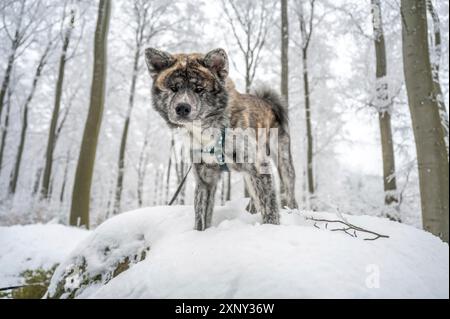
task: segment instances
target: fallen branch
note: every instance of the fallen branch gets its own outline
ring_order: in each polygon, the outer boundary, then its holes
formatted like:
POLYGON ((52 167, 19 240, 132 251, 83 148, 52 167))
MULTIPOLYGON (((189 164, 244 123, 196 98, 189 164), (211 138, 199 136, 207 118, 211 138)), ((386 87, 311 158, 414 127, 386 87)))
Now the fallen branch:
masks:
POLYGON ((364 238, 364 240, 375 240, 381 238, 389 238, 389 236, 380 234, 373 231, 368 230, 340 220, 334 220, 320 219, 312 217, 304 217, 308 220, 314 221, 314 227, 321 229, 317 224, 318 222, 325 223, 325 229, 328 229, 328 224, 339 224, 344 226, 341 228, 334 228, 329 231, 341 231, 352 237, 357 238, 357 232, 361 232, 373 235, 373 238, 364 238))

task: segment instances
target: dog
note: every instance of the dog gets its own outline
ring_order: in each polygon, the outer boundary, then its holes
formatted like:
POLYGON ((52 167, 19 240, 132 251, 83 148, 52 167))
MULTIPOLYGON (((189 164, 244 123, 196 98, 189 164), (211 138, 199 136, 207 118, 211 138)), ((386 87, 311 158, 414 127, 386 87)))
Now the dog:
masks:
MULTIPOLYGON (((195 53, 183 54, 173 54, 148 47, 145 51, 145 60, 153 81, 151 90, 153 107, 167 123, 170 128, 186 127, 192 136, 196 138, 195 130, 205 136, 211 136, 205 130, 217 129, 222 143, 225 138, 224 129, 276 129, 278 136, 278 150, 277 155, 281 194, 281 207, 299 208, 295 199, 295 172, 291 156, 287 108, 276 93, 268 89, 260 90, 253 95, 240 93, 236 90, 233 82, 229 77, 229 65, 227 53, 222 49, 215 49, 206 54, 195 53), (197 126, 191 123, 201 123, 197 126)), ((243 173, 245 182, 251 196, 251 203, 257 211, 262 214, 263 223, 272 224, 280 224, 279 206, 272 174, 261 173, 257 162, 244 163, 236 161, 236 154, 234 150, 223 151, 223 144, 219 143, 222 148, 217 161, 208 161, 192 162, 196 183, 194 204, 195 212, 195 229, 201 231, 211 226, 216 189, 224 166, 229 169, 243 173)), ((211 139, 201 143, 201 152, 214 154, 217 152, 212 148, 204 152, 203 145, 210 144, 211 139)), ((193 155, 196 149, 191 149, 193 155)), ((217 145, 213 139, 213 145, 217 145)))

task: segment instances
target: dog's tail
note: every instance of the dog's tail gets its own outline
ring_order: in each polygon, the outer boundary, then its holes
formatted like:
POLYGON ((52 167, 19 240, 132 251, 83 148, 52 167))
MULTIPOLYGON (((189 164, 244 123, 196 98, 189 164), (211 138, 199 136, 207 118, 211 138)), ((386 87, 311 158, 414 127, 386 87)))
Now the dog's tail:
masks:
POLYGON ((266 87, 255 90, 255 95, 261 99, 262 99, 269 103, 274 114, 280 126, 285 132, 289 132, 288 128, 289 124, 288 109, 286 103, 281 99, 280 95, 273 90, 266 87))

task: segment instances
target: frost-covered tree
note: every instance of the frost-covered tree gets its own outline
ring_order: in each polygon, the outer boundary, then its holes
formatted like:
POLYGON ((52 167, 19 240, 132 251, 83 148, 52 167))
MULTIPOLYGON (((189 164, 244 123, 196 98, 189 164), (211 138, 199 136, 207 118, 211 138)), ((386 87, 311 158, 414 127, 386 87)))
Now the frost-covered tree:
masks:
POLYGON ((56 142, 58 123, 60 112, 65 72, 65 66, 68 59, 68 49, 70 44, 75 23, 75 9, 72 4, 65 2, 64 4, 62 21, 64 26, 61 33, 62 43, 59 61, 58 74, 56 82, 55 97, 48 137, 42 183, 41 190, 41 197, 45 199, 49 197, 50 184, 52 172, 53 160, 53 155, 56 142), (72 5, 67 11, 66 7, 72 5))
POLYGON ((169 26, 164 16, 171 6, 165 1, 156 1, 134 0, 131 10, 126 10, 130 6, 130 2, 124 2, 123 7, 124 11, 131 11, 130 26, 133 33, 133 43, 128 45, 133 48, 133 60, 131 76, 131 82, 126 115, 121 137, 120 147, 118 161, 118 169, 113 214, 119 213, 123 187, 123 181, 125 169, 125 157, 132 110, 135 102, 136 86, 140 70, 140 65, 145 45, 151 43, 155 36, 167 30, 169 26))
POLYGON ((23 106, 22 113, 22 119, 20 137, 14 165, 10 180, 9 187, 9 194, 15 194, 16 190, 20 172, 27 135, 27 133, 29 122, 29 110, 34 97, 39 82, 42 77, 43 70, 47 63, 49 55, 53 47, 53 39, 49 39, 48 43, 43 52, 37 64, 33 79, 32 80, 31 89, 27 97, 23 106))
POLYGON ((246 0, 242 1, 228 0, 229 1, 222 0, 222 6, 226 18, 231 28, 234 39, 243 58, 245 66, 244 70, 245 86, 245 92, 249 93, 257 71, 261 61, 261 53, 266 43, 268 31, 273 22, 274 12, 276 2, 267 0, 262 0, 257 2, 246 0))
MULTIPOLYGON (((2 116, 10 84, 13 74, 13 68, 18 59, 31 44, 35 40, 36 34, 42 31, 43 16, 45 16, 46 5, 39 1, 34 2, 23 0, 6 0, 0 6, 0 16, 2 23, 2 30, 5 37, 1 40, 7 49, 7 60, 5 69, 3 75, 0 90, 0 132, 2 136, 0 149, 4 150, 6 141, 7 131, 6 118, 5 119, 5 125, 2 124, 2 116)), ((0 164, 3 164, 4 151, 0 152, 0 164)), ((0 172, 3 166, 0 165, 0 172)), ((10 94, 15 89, 11 89, 10 94)), ((9 121, 9 113, 7 118, 9 121)))

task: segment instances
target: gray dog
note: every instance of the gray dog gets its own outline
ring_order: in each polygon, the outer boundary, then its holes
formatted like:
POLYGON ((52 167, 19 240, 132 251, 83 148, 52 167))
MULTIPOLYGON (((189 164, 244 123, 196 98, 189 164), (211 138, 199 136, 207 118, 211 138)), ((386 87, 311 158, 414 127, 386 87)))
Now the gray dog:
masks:
MULTIPOLYGON (((295 198, 295 174, 291 154, 287 110, 276 94, 269 90, 264 90, 253 95, 239 93, 235 88, 232 80, 228 78, 228 58, 224 49, 216 49, 206 54, 172 54, 151 48, 145 50, 146 63, 153 79, 152 94, 153 105, 171 128, 186 127, 194 139, 198 138, 194 131, 198 131, 202 136, 200 149, 201 153, 210 153, 217 161, 193 161, 193 169, 195 173, 197 184, 195 191, 195 230, 204 230, 211 225, 215 194, 220 176, 224 168, 242 172, 251 197, 251 203, 257 211, 262 213, 263 223, 280 224, 279 209, 272 174, 262 173, 257 162, 241 162, 236 160, 236 152, 225 143, 226 138, 225 129, 277 129, 278 139, 277 161, 281 187, 281 205, 293 208, 298 208, 295 198), (218 132, 213 138, 204 138, 206 131, 212 129, 218 132), (201 123, 198 128, 192 123, 201 123)), ((197 150, 193 149, 190 154, 197 150)))

